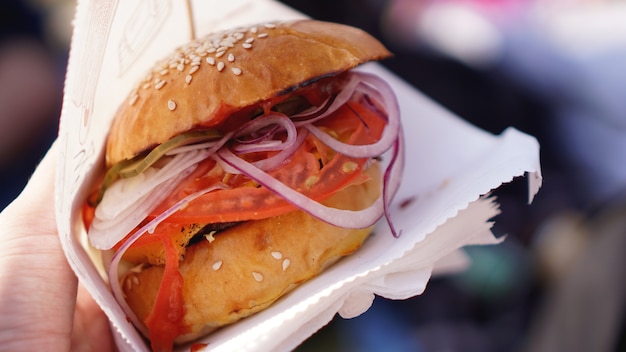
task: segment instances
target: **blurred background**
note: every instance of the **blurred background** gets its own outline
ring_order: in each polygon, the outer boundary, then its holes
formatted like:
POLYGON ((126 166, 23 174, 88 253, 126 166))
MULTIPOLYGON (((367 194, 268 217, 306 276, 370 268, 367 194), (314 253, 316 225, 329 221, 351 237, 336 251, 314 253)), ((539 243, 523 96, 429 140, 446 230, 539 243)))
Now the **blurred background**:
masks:
MULTIPOLYGON (((466 272, 432 279, 423 295, 404 301, 376 300, 370 311, 351 320, 336 319, 297 349, 301 351, 422 351, 426 352, 553 351, 626 351, 626 1, 581 0, 283 0, 285 4, 318 19, 345 23, 364 29, 380 39, 396 55, 382 64, 443 106, 481 128, 497 134, 510 125, 537 137, 540 141, 544 183, 532 206, 525 203, 527 190, 525 179, 514 180, 496 192, 502 210, 494 230, 497 236, 509 236, 500 246, 466 248, 473 262, 466 272)), ((4 208, 19 192, 56 135, 74 6, 73 0, 13 0, 0 3, 0 178, 2 185, 0 209, 4 208)))

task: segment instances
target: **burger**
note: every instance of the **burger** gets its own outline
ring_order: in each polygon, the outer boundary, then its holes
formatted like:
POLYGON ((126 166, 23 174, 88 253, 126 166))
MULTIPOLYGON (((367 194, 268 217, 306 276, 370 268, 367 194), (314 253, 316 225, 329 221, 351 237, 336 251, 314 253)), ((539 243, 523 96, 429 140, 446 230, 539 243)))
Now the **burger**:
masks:
MULTIPOLYGON (((211 34, 186 44, 155 65, 116 111, 106 143, 105 170, 82 208, 89 243, 101 252, 111 291, 131 322, 146 336, 154 350, 171 350, 175 345, 191 341, 268 307, 295 287, 317 275, 339 259, 356 251, 371 233, 376 222, 389 215, 388 206, 400 182, 402 159, 401 127, 396 99, 388 84, 375 75, 352 69, 366 62, 390 57, 389 51, 373 37, 354 27, 311 20, 268 23, 211 34)), ((397 233, 388 220, 393 235, 397 233)))

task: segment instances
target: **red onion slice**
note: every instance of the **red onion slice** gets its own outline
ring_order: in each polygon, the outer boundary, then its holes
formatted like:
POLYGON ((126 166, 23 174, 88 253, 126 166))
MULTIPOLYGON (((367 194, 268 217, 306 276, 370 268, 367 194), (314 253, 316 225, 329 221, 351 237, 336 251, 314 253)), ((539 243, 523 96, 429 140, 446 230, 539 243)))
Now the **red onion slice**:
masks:
POLYGON ((149 215, 152 210, 161 203, 176 186, 195 169, 195 164, 182 171, 177 171, 177 176, 165 182, 137 202, 131 207, 125 210, 122 215, 114 220, 108 221, 103 221, 95 217, 88 231, 88 237, 92 245, 99 250, 107 250, 112 248, 149 215))
POLYGON ((322 107, 317 109, 312 112, 293 115, 291 118, 294 122, 295 126, 299 127, 307 124, 311 124, 324 118, 330 115, 342 106, 346 104, 352 97, 357 87, 360 83, 360 78, 353 71, 348 81, 339 93, 330 101, 330 104, 326 109, 323 103, 322 107))
POLYGON ((337 152, 351 157, 360 158, 369 158, 379 156, 391 148, 391 147, 397 139, 400 132, 399 106, 391 88, 384 80, 372 75, 363 73, 355 74, 360 79, 358 84, 367 84, 372 85, 374 89, 380 92, 380 100, 376 99, 384 106, 388 122, 381 137, 377 142, 367 145, 352 145, 339 141, 312 124, 307 124, 303 127, 308 129, 312 134, 325 144, 337 152))
MULTIPOLYGON (((285 141, 277 140, 266 140, 264 139, 255 143, 237 143, 231 148, 238 153, 248 153, 280 150, 291 145, 296 141, 297 135, 297 131, 295 126, 291 119, 285 115, 277 113, 272 113, 253 120, 244 126, 241 131, 237 133, 237 137, 244 136, 269 126, 278 126, 278 129, 272 129, 272 134, 275 134, 281 131, 286 131, 287 137, 285 141)), ((238 141, 239 137, 235 140, 238 141)))
MULTIPOLYGON (((268 158, 251 163, 258 168, 265 171, 271 171, 282 164, 292 155, 296 152, 305 141, 308 134, 307 130, 303 130, 298 133, 296 141, 290 146, 281 150, 280 152, 268 158)), ((213 158, 225 172, 233 175, 242 174, 241 171, 224 162, 221 158, 213 156, 213 158)))
POLYGON ((301 130, 298 134, 295 142, 281 150, 280 152, 275 155, 265 159, 254 162, 252 164, 260 169, 265 171, 269 171, 274 169, 282 164, 287 159, 295 153, 305 141, 308 134, 306 130, 301 130))
POLYGON ((255 166, 238 157, 226 148, 222 148, 217 155, 226 163, 270 190, 274 192, 300 209, 321 220, 339 227, 350 228, 363 228, 371 226, 377 222, 384 213, 383 204, 383 198, 379 197, 370 207, 359 211, 346 210, 338 209, 326 206, 292 189, 255 166))
POLYGON ((396 229, 393 223, 389 207, 400 186, 404 168, 404 163, 405 153, 404 142, 402 133, 400 133, 398 138, 394 143, 392 155, 390 162, 384 173, 383 180, 383 194, 382 196, 384 200, 384 214, 388 225, 392 234, 396 238, 400 236, 401 232, 396 229))
POLYGON ((133 229, 172 192, 176 185, 194 170, 198 162, 207 157, 200 151, 187 152, 176 156, 162 168, 153 172, 126 179, 117 180, 106 193, 102 201, 96 209, 95 216, 88 232, 90 243, 96 248, 102 250, 110 249, 133 229), (125 185, 132 185, 137 177, 143 182, 138 182, 132 193, 127 191, 133 186, 125 187, 125 185))

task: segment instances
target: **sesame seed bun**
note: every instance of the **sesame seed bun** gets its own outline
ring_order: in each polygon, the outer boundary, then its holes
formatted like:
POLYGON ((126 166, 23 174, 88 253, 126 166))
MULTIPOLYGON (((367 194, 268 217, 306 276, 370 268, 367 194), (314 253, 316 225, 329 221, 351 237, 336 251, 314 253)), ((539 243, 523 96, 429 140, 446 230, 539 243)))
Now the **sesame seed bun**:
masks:
POLYGON ((120 161, 131 158, 179 134, 200 126, 209 128, 220 124, 233 113, 243 108, 273 97, 302 83, 343 72, 367 61, 382 59, 391 55, 377 40, 361 30, 344 25, 310 20, 262 25, 209 35, 182 46, 171 55, 155 65, 149 74, 131 93, 116 114, 106 147, 106 164, 110 166, 120 161))
MULTIPOLYGON (((301 211, 295 211, 272 218, 246 222, 217 234, 212 242, 204 240, 189 247, 180 265, 180 272, 184 278, 183 297, 185 304, 184 323, 190 331, 176 339, 176 343, 191 341, 208 333, 223 325, 229 324, 264 309, 303 282, 317 275, 337 260, 352 253, 359 248, 371 232, 371 228, 359 229, 348 229, 337 227, 321 221, 301 211)), ((152 266, 138 273, 132 272, 125 276, 122 286, 129 305, 142 321, 151 313, 164 270, 164 266, 152 266)), ((351 186, 335 194, 324 202, 327 206, 355 210, 368 206, 380 196, 380 170, 377 162, 366 170, 371 179, 363 184, 351 186)))

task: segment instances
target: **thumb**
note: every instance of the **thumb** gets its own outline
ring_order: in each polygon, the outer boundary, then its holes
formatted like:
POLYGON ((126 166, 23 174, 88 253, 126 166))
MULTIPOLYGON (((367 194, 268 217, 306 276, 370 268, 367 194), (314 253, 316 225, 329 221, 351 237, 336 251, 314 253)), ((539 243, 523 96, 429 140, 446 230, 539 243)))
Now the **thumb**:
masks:
POLYGON ((3 211, 1 220, 19 224, 22 229, 30 231, 34 233, 57 233, 54 204, 54 184, 56 165, 58 150, 58 142, 55 141, 50 148, 36 169, 25 187, 17 198, 3 211))
POLYGON ((0 238, 3 244, 0 248, 0 316, 11 319, 0 319, 0 330, 11 332, 9 340, 0 342, 5 348, 8 343, 17 346, 48 346, 52 350, 67 350, 69 346, 69 337, 71 333, 76 293, 77 280, 66 261, 57 233, 54 206, 54 183, 56 156, 58 148, 55 141, 22 192, 0 215, 0 238))

